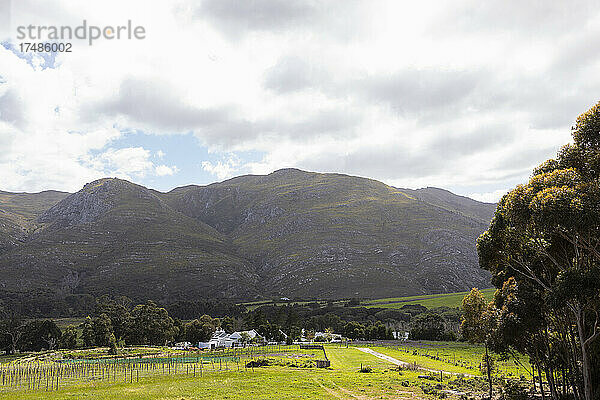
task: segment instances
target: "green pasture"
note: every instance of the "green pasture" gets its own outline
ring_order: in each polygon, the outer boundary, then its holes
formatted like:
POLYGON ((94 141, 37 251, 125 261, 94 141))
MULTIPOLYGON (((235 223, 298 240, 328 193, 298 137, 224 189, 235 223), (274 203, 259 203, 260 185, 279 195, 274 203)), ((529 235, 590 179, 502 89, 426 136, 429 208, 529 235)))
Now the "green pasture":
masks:
MULTIPOLYGON (((458 308, 462 307, 462 299, 470 292, 461 292, 442 294, 421 295, 385 298, 369 300, 362 300, 359 305, 354 307, 400 308, 406 305, 415 305, 419 304, 428 308, 433 308, 445 306, 454 308, 458 308)), ((323 306, 328 302, 324 300, 312 301, 280 301, 263 300, 238 304, 244 305, 248 311, 252 311, 259 307, 266 305, 276 306, 291 305, 304 305, 312 303, 317 303, 323 306)), ((484 296, 490 301, 494 299, 495 288, 480 289, 484 296)), ((342 300, 337 300, 332 302, 339 305, 347 302, 342 300)))
MULTIPOLYGON (((455 388, 462 382, 458 377, 449 377, 443 383, 421 378, 423 371, 400 370, 392 364, 352 347, 347 348, 335 345, 327 345, 326 351, 332 367, 325 369, 307 367, 306 360, 322 358, 323 354, 321 350, 306 350, 295 352, 274 352, 265 356, 271 363, 267 366, 252 368, 238 368, 235 363, 229 363, 228 370, 211 369, 205 364, 203 376, 192 376, 190 370, 180 366, 180 373, 169 375, 144 375, 127 382, 127 375, 117 377, 116 381, 86 380, 73 381, 55 391, 1 388, 0 399, 72 399, 76 398, 105 399, 230 399, 381 399, 414 398, 431 399, 438 398, 440 390, 455 388), (368 367, 369 373, 359 373, 361 367, 368 367)), ((394 350, 377 346, 376 351, 384 352, 394 350)), ((476 383, 482 387, 478 377, 476 383)))
MULTIPOLYGON (((462 307, 462 299, 470 292, 459 292, 457 293, 409 296, 405 297, 387 298, 363 301, 360 306, 367 307, 390 308, 400 308, 406 305, 414 305, 419 304, 428 308, 433 308, 445 306, 455 308, 462 307)), ((481 291, 488 300, 492 300, 496 289, 492 288, 487 289, 482 289, 481 291)))
MULTIPOLYGON (((483 346, 459 342, 406 342, 406 343, 393 346, 376 346, 371 349, 405 362, 414 363, 424 368, 447 371, 462 374, 481 376, 479 366, 485 351, 483 346)), ((526 357, 519 356, 519 363, 512 358, 503 361, 499 357, 494 356, 495 361, 496 373, 508 377, 518 378, 522 375, 528 378, 530 367, 526 357)))

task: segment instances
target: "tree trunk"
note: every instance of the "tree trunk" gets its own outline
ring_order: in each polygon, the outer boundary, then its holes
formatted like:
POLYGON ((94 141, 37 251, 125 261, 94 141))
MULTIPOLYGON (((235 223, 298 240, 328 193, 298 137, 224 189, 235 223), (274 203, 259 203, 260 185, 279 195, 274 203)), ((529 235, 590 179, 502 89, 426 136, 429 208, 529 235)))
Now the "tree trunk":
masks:
POLYGON ((577 347, 576 340, 577 336, 574 330, 572 324, 569 327, 569 335, 571 350, 571 364, 569 368, 570 369, 569 378, 573 392, 575 400, 581 400, 581 386, 574 376, 578 373, 577 351, 577 347))
POLYGON ((579 344, 581 349, 582 361, 582 371, 584 387, 584 400, 593 400, 593 393, 591 373, 591 368, 588 351, 588 347, 586 343, 585 332, 585 327, 583 323, 583 311, 579 305, 574 307, 576 316, 577 328, 579 339, 579 344))
POLYGON ((551 396, 554 400, 558 400, 558 395, 554 378, 554 374, 553 369, 546 366, 545 372, 547 380, 549 385, 551 396))
POLYGON ((535 367, 532 363, 531 367, 532 371, 532 377, 533 391, 534 396, 537 390, 536 385, 535 368, 535 367))
POLYGON ((567 372, 565 367, 563 367, 562 370, 562 384, 563 398, 566 398, 567 396, 567 389, 568 387, 566 377, 567 372))
POLYGON ((16 349, 19 339, 16 334, 12 333, 10 334, 11 338, 11 354, 16 354, 16 349))
POLYGON ((538 364, 537 368, 539 381, 540 383, 540 390, 542 398, 542 400, 545 400, 546 396, 545 397, 545 392, 543 386, 543 381, 541 371, 541 369, 538 364))
POLYGON ((485 344, 486 366, 488 379, 489 387, 489 396, 490 400, 492 399, 492 387, 491 372, 491 368, 490 361, 488 353, 488 348, 487 343, 485 344))
POLYGON ((591 369, 587 347, 584 343, 581 347, 582 347, 582 367, 584 386, 584 396, 585 400, 593 400, 593 391, 591 379, 591 369))

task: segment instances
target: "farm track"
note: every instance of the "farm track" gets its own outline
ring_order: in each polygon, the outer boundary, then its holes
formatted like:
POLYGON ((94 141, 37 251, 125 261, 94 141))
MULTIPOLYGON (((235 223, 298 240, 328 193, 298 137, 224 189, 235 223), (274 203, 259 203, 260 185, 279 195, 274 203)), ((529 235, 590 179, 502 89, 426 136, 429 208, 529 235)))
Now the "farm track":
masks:
MULTIPOLYGON (((402 361, 390 356, 380 353, 369 348, 355 347, 358 350, 372 355, 381 359, 389 362, 399 366, 406 366, 413 365, 407 362, 402 361)), ((453 375, 461 375, 469 377, 475 377, 475 375, 470 374, 453 372, 442 370, 438 370, 421 367, 416 367, 420 370, 436 373, 442 372, 443 373, 453 375)))

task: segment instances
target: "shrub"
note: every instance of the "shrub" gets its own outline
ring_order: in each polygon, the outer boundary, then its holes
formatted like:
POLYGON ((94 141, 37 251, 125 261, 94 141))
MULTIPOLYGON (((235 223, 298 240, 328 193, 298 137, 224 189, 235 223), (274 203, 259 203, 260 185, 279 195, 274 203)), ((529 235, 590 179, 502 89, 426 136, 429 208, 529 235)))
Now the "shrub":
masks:
POLYGON ((420 369, 420 366, 415 362, 407 364, 402 364, 398 366, 398 368, 399 370, 416 371, 420 369))
POLYGON ((317 363, 313 360, 309 359, 301 359, 289 360, 281 359, 279 360, 274 360, 272 364, 277 365, 288 367, 297 368, 315 368, 317 363))
POLYGON ((501 391, 501 395, 500 400, 527 400, 528 396, 528 390, 524 384, 517 380, 507 380, 502 386, 501 391))
POLYGON ((109 337, 108 338, 108 343, 109 349, 108 354, 113 355, 117 355, 118 351, 117 348, 117 344, 116 339, 113 333, 110 333, 109 337))
POLYGON ((267 366, 270 364, 270 360, 269 360, 265 358, 257 358, 259 359, 252 360, 247 363, 246 362, 246 367, 249 368, 258 367, 267 366))
POLYGON ((428 384, 422 384, 420 387, 424 394, 433 395, 437 395, 437 390, 432 386, 428 384))

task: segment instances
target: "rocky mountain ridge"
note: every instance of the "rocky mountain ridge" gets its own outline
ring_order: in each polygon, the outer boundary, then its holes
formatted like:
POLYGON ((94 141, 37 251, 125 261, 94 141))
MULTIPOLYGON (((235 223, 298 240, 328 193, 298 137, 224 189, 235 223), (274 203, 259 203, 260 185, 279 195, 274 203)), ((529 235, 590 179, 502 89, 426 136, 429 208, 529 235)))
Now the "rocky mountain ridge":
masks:
POLYGON ((79 192, 69 195, 57 192, 29 210, 26 218, 16 218, 10 193, 0 192, 0 272, 5 277, 0 288, 9 291, 45 290, 66 295, 74 293, 118 294, 141 300, 149 298, 162 301, 200 297, 222 297, 249 299, 273 296, 310 298, 379 297, 449 292, 489 286, 488 273, 478 268, 475 247, 476 237, 487 228, 495 206, 463 197, 435 188, 413 190, 393 188, 375 180, 339 174, 323 174, 285 168, 265 176, 248 175, 205 186, 190 185, 162 193, 120 179, 106 178, 87 184, 79 192))

